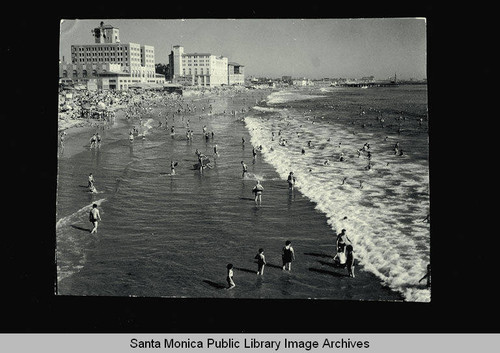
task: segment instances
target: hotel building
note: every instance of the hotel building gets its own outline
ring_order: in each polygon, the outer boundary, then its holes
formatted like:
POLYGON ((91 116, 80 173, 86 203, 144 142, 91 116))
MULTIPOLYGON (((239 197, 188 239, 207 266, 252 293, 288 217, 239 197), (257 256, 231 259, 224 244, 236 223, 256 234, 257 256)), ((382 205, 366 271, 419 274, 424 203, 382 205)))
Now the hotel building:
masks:
POLYGON ((216 86, 238 84, 244 84, 244 77, 243 66, 236 63, 229 63, 227 58, 223 56, 218 56, 208 53, 184 53, 184 48, 176 44, 169 55, 169 74, 172 82, 179 83, 186 85, 211 86, 216 86))
POLYGON ((91 31, 95 39, 95 44, 71 45, 71 63, 60 62, 59 75, 62 82, 70 80, 74 83, 79 84, 97 83, 97 88, 104 89, 110 89, 127 90, 131 85, 144 84, 161 84, 165 83, 164 76, 155 73, 155 60, 154 47, 132 43, 121 43, 119 37, 119 29, 110 25, 105 25, 102 21, 100 25, 91 31))

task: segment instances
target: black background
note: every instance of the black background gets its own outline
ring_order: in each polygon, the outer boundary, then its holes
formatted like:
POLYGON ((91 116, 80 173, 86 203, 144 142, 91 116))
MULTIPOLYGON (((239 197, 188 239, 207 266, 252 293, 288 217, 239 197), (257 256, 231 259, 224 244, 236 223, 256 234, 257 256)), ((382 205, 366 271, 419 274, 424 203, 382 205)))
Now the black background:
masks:
POLYGON ((494 8, 477 7, 459 8, 420 2, 413 5, 365 5, 355 2, 349 9, 336 3, 290 3, 260 6, 256 3, 235 2, 217 8, 210 4, 210 10, 181 5, 147 5, 148 13, 125 13, 126 5, 95 11, 65 4, 48 9, 41 5, 34 5, 14 11, 4 25, 4 42, 1 47, 2 79, 1 145, 4 206, 0 248, 2 255, 1 301, 4 311, 1 315, 0 332, 37 333, 213 333, 271 332, 324 333, 454 333, 499 332, 497 284, 498 275, 495 255, 498 233, 494 228, 495 220, 489 213, 495 212, 495 175, 496 147, 487 144, 496 140, 486 132, 495 132, 499 112, 495 107, 496 52, 494 8), (108 297, 68 297, 55 295, 55 216, 57 165, 57 127, 58 55, 60 19, 153 18, 380 18, 385 17, 426 17, 430 131, 431 251, 433 282, 431 303, 413 303, 313 300, 173 299, 108 297))

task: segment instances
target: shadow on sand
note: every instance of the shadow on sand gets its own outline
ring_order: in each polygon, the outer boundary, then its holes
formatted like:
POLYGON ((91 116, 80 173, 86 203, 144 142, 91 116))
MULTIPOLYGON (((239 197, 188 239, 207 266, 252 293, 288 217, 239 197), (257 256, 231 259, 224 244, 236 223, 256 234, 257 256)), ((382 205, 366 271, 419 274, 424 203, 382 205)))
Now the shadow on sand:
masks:
POLYGON ((240 200, 245 200, 254 201, 254 198, 252 198, 240 197, 240 200))
POLYGON ((304 255, 317 257, 328 258, 332 258, 333 260, 334 256, 328 254, 318 253, 304 253, 304 255))
POLYGON ((226 287, 226 286, 219 283, 214 282, 209 280, 204 280, 202 281, 217 289, 225 289, 226 287))
POLYGON ((278 269, 282 270, 282 266, 277 265, 269 263, 266 263, 266 267, 269 267, 278 269))
POLYGON ((255 274, 257 272, 256 270, 252 270, 244 268, 234 267, 234 270, 238 270, 239 271, 251 273, 255 274))
POLYGON ((345 274, 342 274, 335 272, 321 269, 313 268, 309 268, 310 271, 316 272, 324 274, 328 274, 337 277, 345 277, 349 275, 345 274))
POLYGON ((73 225, 70 226, 73 227, 73 228, 87 232, 91 232, 92 229, 85 228, 73 225))

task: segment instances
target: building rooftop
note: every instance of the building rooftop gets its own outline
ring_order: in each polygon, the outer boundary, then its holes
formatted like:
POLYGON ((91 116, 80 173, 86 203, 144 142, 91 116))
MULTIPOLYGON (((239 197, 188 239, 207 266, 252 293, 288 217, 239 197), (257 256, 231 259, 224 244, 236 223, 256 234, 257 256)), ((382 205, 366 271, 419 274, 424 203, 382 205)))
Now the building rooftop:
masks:
POLYGON ((108 24, 104 24, 104 21, 101 21, 98 28, 104 28, 108 29, 113 28, 117 28, 117 29, 119 28, 108 24))
POLYGON ((129 76, 130 74, 131 73, 120 71, 102 71, 97 74, 100 76, 129 76))
POLYGON ((240 64, 239 63, 233 62, 228 62, 228 65, 235 66, 245 66, 240 64))
POLYGON ((209 53, 198 53, 194 52, 196 53, 185 53, 182 55, 187 56, 210 56, 213 54, 209 53))

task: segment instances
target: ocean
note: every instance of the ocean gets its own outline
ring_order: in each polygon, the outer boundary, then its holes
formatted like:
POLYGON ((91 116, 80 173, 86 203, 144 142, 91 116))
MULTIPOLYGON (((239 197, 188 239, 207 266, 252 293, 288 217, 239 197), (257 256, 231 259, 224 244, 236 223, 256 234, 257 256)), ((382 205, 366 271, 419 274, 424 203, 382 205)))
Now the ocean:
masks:
POLYGON ((402 85, 397 87, 355 88, 321 87, 275 90, 260 90, 211 96, 192 96, 173 103, 153 105, 139 120, 126 119, 123 112, 118 112, 115 125, 98 130, 103 139, 101 148, 89 149, 90 130, 70 136, 58 159, 56 246, 57 270, 57 295, 100 296, 211 298, 317 299, 387 301, 430 301, 430 290, 417 281, 425 275, 430 258, 430 224, 424 220, 430 211, 427 87, 422 85, 402 85), (346 269, 337 267, 334 263, 336 233, 344 228, 353 244, 356 261, 355 278, 348 277, 346 269), (297 255, 290 272, 281 270, 281 249, 289 239, 297 255), (102 219, 97 234, 90 234, 89 210, 93 203, 98 204, 102 219), (192 167, 197 161, 196 150, 208 156, 213 167, 202 172, 192 167), (267 262, 263 276, 257 275, 256 253, 263 247, 267 262), (263 185, 262 205, 255 205, 252 189, 258 179, 263 185), (235 288, 226 291, 226 266, 233 263, 235 288), (89 193, 86 186, 89 173, 93 173, 98 193, 89 193), (198 109, 172 116, 173 105, 198 109), (292 170, 297 180, 294 189, 288 189, 287 177, 292 170), (130 142, 127 135, 134 126, 142 133, 130 142), (248 173, 242 177, 241 161, 248 165, 248 173), (176 161, 175 175, 170 175, 170 161, 176 161), (187 124, 194 134, 190 141, 186 137, 187 124), (211 134, 207 140, 203 134, 203 126, 211 134), (251 150, 260 147, 254 160, 251 150), (213 156, 215 143, 219 156, 213 156), (398 154, 393 151, 398 142, 398 154))

